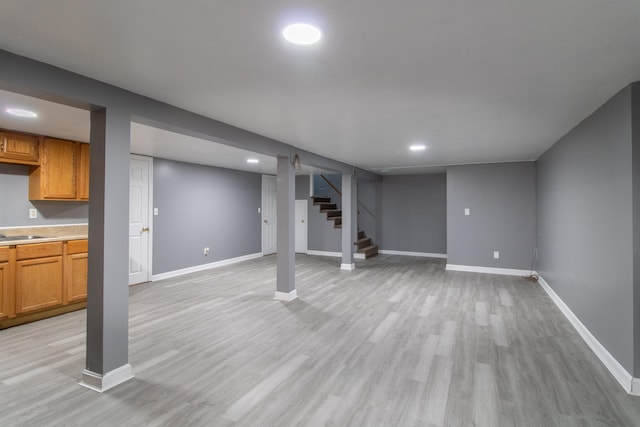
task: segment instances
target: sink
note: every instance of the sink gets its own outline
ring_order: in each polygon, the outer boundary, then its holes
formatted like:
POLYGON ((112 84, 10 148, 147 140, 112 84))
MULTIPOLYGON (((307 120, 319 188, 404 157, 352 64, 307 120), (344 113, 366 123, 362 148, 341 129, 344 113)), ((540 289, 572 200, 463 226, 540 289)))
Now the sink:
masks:
POLYGON ((21 235, 19 236, 10 236, 0 237, 0 242, 9 241, 25 240, 29 240, 45 238, 50 237, 50 236, 29 235, 21 235))

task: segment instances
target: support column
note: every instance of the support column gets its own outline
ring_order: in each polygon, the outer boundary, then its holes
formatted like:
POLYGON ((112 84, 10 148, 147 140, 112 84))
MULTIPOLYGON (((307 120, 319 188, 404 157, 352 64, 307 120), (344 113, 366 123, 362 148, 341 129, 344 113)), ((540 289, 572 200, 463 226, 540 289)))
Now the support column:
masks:
POLYGON ((294 239, 295 227, 294 219, 295 213, 295 171, 289 157, 277 157, 277 288, 275 294, 275 299, 279 300, 290 301, 297 298, 297 294, 295 286, 295 237, 294 239))
POLYGON ((99 392, 103 392, 134 377, 128 359, 128 268, 129 176, 130 136, 130 116, 122 112, 102 109, 91 112, 90 159, 89 250, 87 312, 86 365, 80 385, 99 392))
POLYGON ((352 173, 342 175, 342 260, 341 269, 346 270, 355 270, 354 255, 355 248, 354 243, 357 239, 357 193, 356 176, 352 173))

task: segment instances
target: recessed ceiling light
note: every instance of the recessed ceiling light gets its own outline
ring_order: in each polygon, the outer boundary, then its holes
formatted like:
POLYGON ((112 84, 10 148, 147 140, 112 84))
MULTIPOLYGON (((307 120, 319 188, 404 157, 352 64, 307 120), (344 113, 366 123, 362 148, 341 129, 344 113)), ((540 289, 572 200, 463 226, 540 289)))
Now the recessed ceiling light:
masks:
POLYGON ((413 145, 412 145, 408 148, 412 151, 422 151, 426 149, 426 146, 422 144, 415 144, 413 145))
POLYGON ((249 163, 255 164, 259 163, 259 159, 253 158, 249 158, 246 160, 248 164, 249 163))
POLYGON ((319 28, 309 24, 303 23, 295 23, 297 24, 292 24, 284 28, 282 32, 283 37, 288 41, 294 44, 303 45, 308 45, 316 43, 321 39, 322 33, 319 28))
POLYGON ((38 116, 35 112, 27 110, 14 108, 7 108, 5 111, 9 114, 20 117, 34 118, 38 116))

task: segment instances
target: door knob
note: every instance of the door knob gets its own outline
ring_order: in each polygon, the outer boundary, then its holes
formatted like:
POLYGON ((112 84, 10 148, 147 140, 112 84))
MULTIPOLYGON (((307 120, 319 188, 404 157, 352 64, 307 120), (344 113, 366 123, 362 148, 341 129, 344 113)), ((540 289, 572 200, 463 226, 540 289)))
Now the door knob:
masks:
POLYGON ((141 230, 141 232, 147 232, 149 231, 149 227, 143 227, 141 230))
POLYGON ((302 220, 300 221, 303 223, 306 221, 302 220))
POLYGON ((264 223, 266 224, 269 222, 266 220, 264 220, 264 223))

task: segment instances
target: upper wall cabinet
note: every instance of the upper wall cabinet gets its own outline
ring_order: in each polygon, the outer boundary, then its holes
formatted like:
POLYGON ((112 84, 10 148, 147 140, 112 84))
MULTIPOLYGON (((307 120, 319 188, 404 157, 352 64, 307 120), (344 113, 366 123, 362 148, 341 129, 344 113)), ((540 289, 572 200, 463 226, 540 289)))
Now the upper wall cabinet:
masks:
POLYGON ((35 165, 39 164, 39 138, 31 135, 8 132, 0 132, 0 162, 35 165))
POLYGON ((40 166, 33 168, 30 174, 29 187, 29 200, 88 200, 88 144, 83 144, 71 141, 49 138, 44 138, 40 147, 40 166))
POLYGON ((83 143, 78 143, 78 157, 77 180, 77 195, 80 200, 89 200, 89 175, 90 155, 89 144, 83 143))

